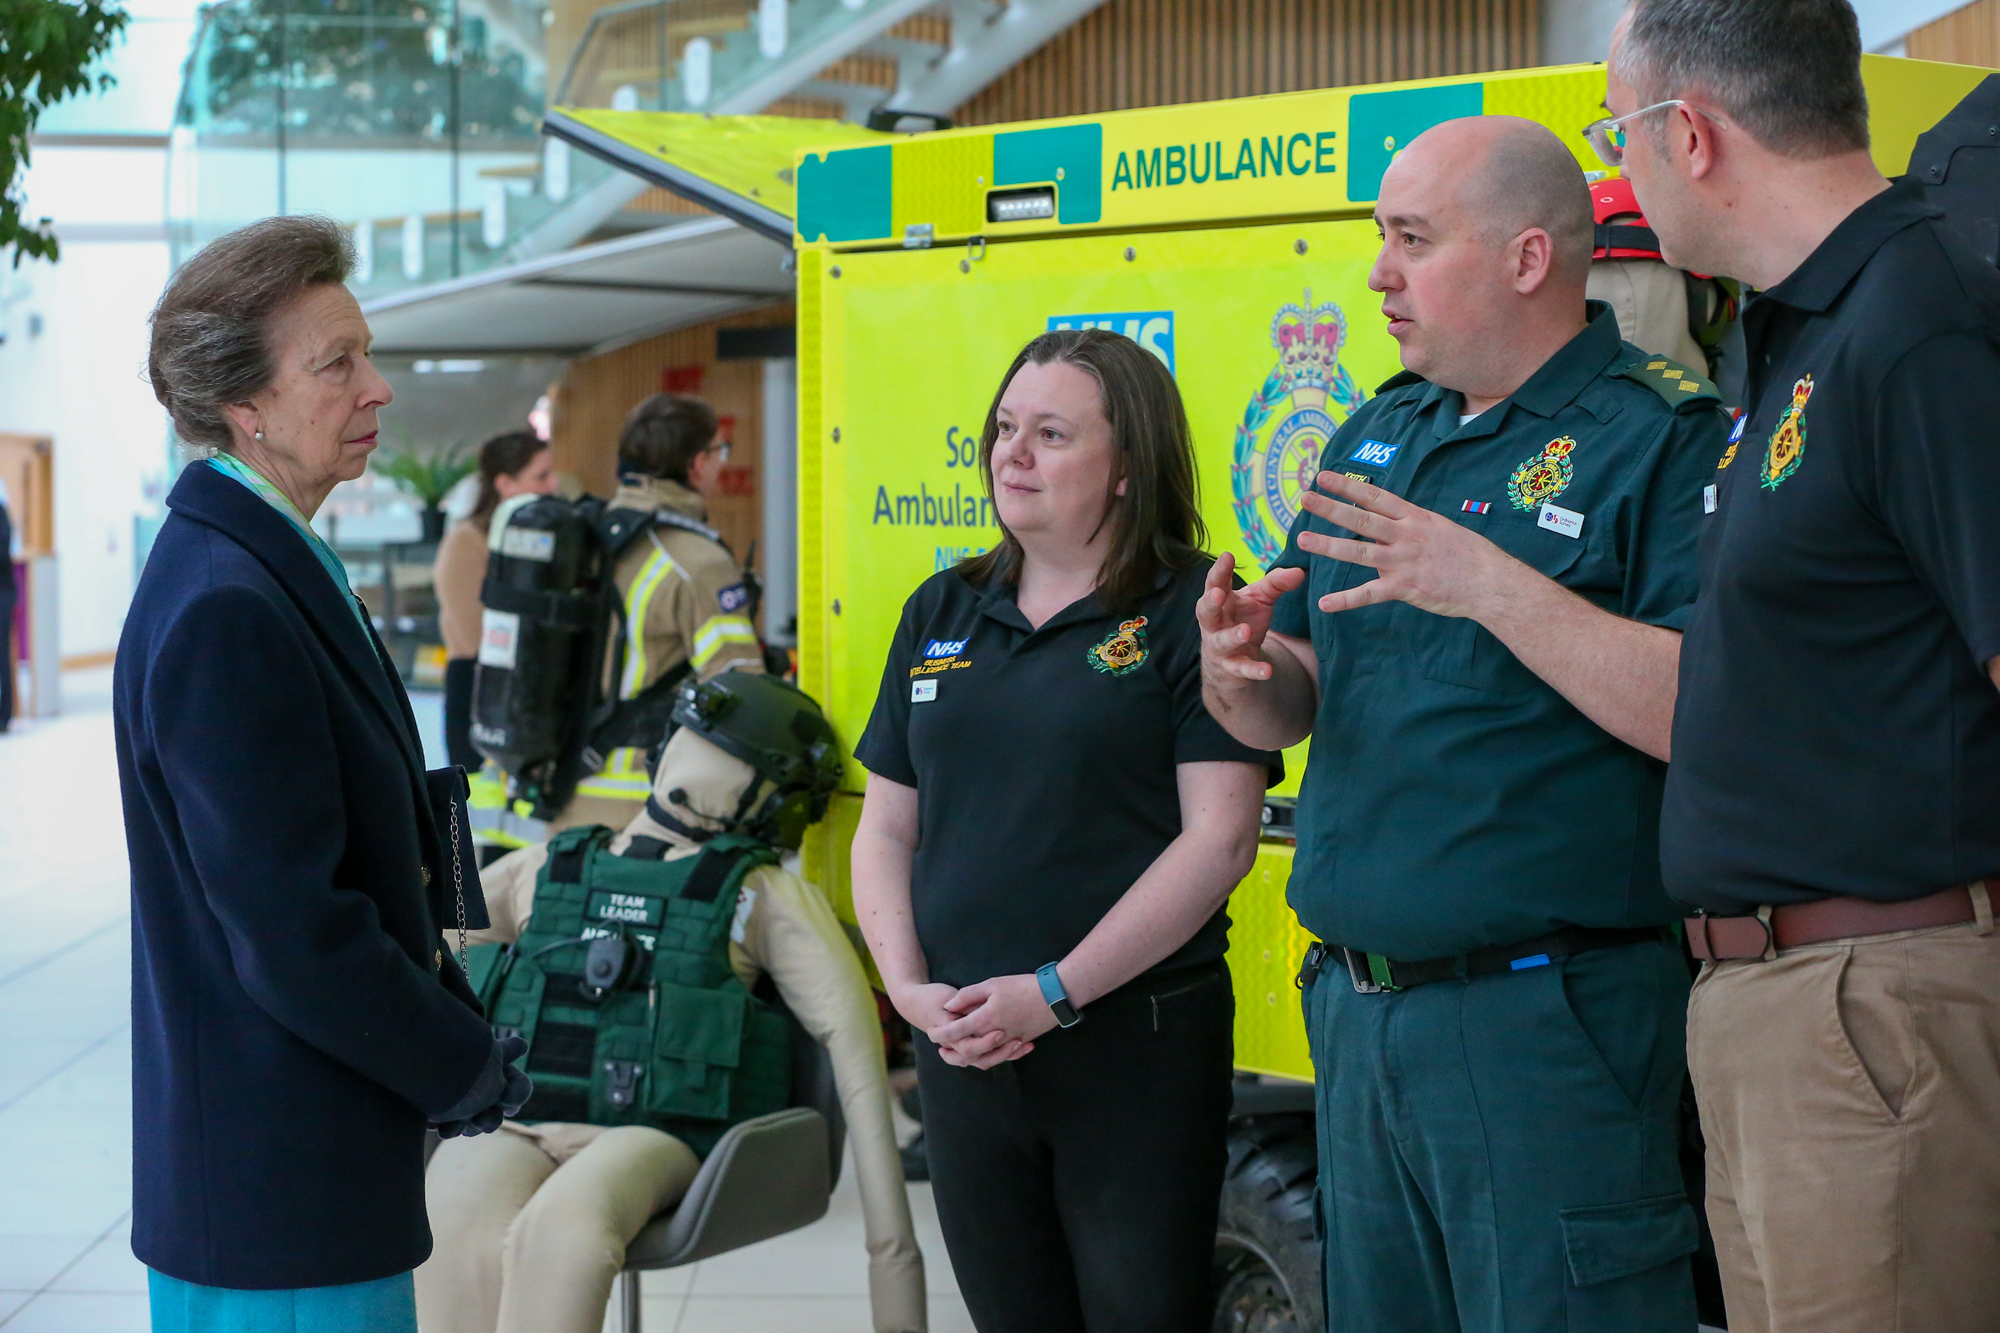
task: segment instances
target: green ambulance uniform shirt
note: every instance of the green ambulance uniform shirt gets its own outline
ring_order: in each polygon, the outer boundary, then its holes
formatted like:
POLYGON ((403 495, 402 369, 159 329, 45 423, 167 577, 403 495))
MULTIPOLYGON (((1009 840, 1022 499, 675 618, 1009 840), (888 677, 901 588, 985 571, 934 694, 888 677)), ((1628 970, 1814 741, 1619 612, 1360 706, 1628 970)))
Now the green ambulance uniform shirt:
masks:
MULTIPOLYGON (((1681 913, 1660 885, 1658 824, 1665 765, 1609 736, 1521 663, 1491 633, 1470 619, 1441 617, 1395 601, 1327 615, 1316 608, 1319 597, 1373 579, 1374 570, 1300 551, 1301 531, 1353 535, 1303 512, 1277 565, 1307 568, 1307 583, 1278 602, 1272 629, 1311 642, 1318 657, 1321 699, 1298 807, 1298 852, 1287 898, 1305 926, 1327 942, 1410 961, 1511 944, 1567 926, 1611 928, 1664 924, 1681 913)), ((1589 302, 1589 324, 1509 398, 1462 426, 1463 397, 1408 373, 1391 379, 1339 429, 1323 454, 1322 469, 1359 476, 1474 530, 1531 567, 1615 615, 1680 630, 1697 593, 1697 545, 1706 487, 1731 424, 1712 386, 1693 372, 1622 341, 1609 307, 1589 302)))

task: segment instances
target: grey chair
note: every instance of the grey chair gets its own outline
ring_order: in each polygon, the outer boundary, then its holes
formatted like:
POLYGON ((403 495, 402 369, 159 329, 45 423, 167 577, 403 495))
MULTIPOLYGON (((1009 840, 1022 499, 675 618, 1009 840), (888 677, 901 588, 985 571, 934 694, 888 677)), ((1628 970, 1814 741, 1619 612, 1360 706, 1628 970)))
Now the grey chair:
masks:
POLYGON ((629 1245, 619 1287, 622 1333, 642 1332, 641 1272, 683 1266, 809 1225, 824 1215, 843 1159, 844 1124, 830 1058, 819 1043, 795 1025, 791 1108, 732 1126, 707 1157, 684 1197, 672 1208, 654 1217, 629 1245))

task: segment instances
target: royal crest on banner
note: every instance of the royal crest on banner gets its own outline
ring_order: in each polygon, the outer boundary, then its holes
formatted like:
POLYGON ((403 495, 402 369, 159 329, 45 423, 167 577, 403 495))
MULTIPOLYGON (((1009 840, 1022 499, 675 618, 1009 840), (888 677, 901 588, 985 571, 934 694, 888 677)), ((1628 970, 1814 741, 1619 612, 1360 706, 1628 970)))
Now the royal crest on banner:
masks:
POLYGON ((1255 559, 1267 569, 1282 553, 1291 527, 1301 509, 1300 500, 1319 467, 1324 448, 1340 425, 1365 399, 1339 360, 1346 340, 1344 312, 1332 302, 1315 305, 1308 289, 1301 304, 1285 304, 1271 323, 1271 340, 1279 359, 1249 403, 1235 433, 1232 471, 1233 508, 1241 531, 1255 559))

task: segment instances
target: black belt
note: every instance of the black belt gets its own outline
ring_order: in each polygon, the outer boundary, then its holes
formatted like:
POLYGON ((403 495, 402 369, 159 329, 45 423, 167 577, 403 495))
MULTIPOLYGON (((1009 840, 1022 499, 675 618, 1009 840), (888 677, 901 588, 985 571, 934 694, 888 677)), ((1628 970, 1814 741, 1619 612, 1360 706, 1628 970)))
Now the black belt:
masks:
POLYGON ((1647 942, 1673 943, 1669 927, 1619 928, 1570 927, 1509 945, 1454 955, 1414 961, 1399 961, 1381 955, 1315 942, 1309 947, 1296 983, 1302 987, 1333 962, 1344 962, 1355 991, 1365 994, 1395 992, 1435 982, 1532 969, 1565 957, 1597 949, 1647 942))

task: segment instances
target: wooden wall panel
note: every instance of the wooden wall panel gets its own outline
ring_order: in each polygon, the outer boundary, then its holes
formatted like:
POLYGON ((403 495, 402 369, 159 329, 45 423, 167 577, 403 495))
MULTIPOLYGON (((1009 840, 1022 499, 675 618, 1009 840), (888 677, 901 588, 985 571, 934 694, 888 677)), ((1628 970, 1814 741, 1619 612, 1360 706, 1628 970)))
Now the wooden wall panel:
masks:
POLYGON ((2000 68, 2000 0, 1977 0, 1907 35, 1905 41, 1905 53, 1912 58, 1995 68, 2000 68))
POLYGON ((699 368, 699 385, 688 389, 709 402, 720 416, 734 417, 730 465, 735 491, 712 500, 710 523, 723 533, 733 551, 742 559, 760 528, 761 445, 763 436, 761 362, 715 360, 717 328, 791 325, 795 307, 787 303, 641 341, 601 355, 572 362, 552 394, 551 442, 557 470, 592 494, 609 497, 615 484, 616 440, 626 414, 642 399, 663 389, 666 371, 699 368))
POLYGON ((1541 47, 1539 0, 1112 0, 1059 35, 956 110, 955 121, 970 125, 1114 111, 1160 105, 1524 67, 1535 64, 1541 47))

